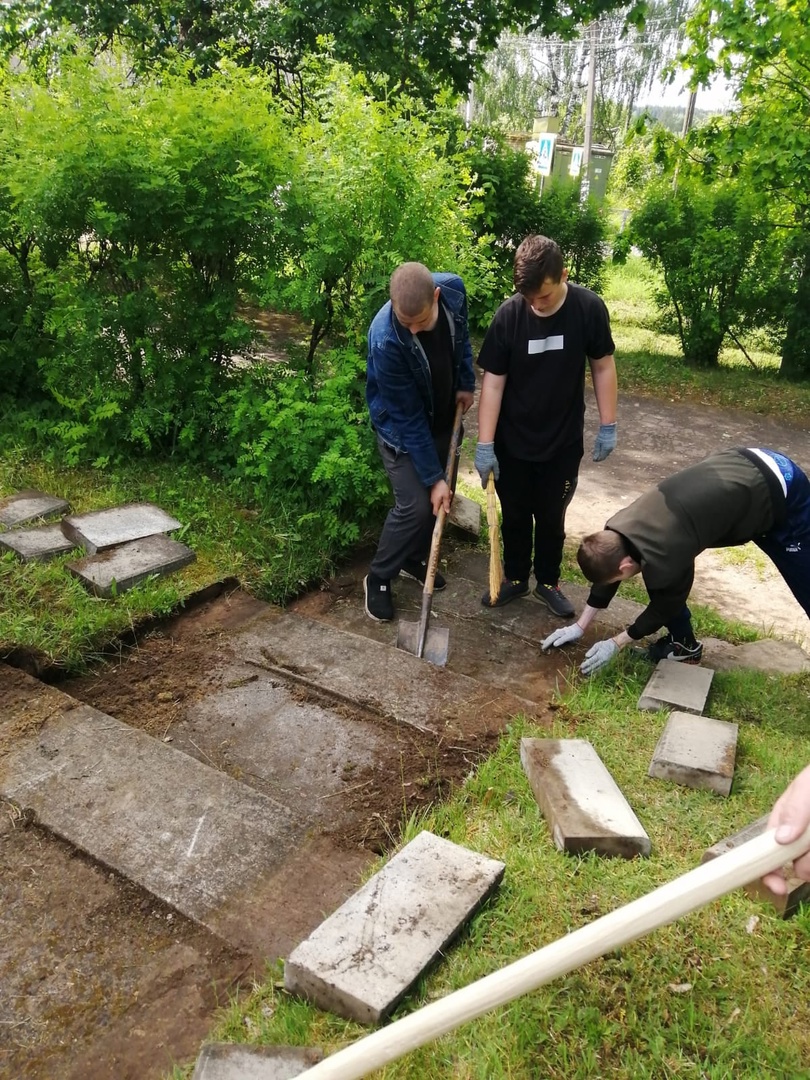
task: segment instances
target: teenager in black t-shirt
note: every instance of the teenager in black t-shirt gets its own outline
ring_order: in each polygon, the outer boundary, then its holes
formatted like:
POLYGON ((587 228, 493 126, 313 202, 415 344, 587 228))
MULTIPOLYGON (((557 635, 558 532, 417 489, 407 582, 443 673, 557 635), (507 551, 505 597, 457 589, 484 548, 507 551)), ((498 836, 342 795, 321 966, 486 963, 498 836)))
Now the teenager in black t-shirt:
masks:
POLYGON ((592 459, 603 461, 616 446, 617 383, 609 316, 605 304, 594 292, 568 282, 559 245, 544 236, 529 236, 520 244, 515 256, 514 281, 517 292, 499 307, 487 332, 477 361, 484 373, 479 408, 479 437, 474 461, 484 487, 492 471, 502 508, 505 579, 494 602, 487 591, 481 602, 486 606, 500 606, 528 593, 532 568, 536 579, 535 595, 555 614, 568 619, 575 610, 558 586, 563 547, 565 512, 575 491, 583 448, 585 367, 590 364, 600 422, 592 459))

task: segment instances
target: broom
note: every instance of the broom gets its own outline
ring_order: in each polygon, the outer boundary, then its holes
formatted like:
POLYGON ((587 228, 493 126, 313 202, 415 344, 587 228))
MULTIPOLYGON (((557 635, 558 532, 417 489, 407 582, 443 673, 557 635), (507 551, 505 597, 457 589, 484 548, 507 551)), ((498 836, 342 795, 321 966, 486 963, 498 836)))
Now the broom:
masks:
POLYGON ((499 594, 503 577, 503 573, 500 555, 500 542, 498 508, 495 488, 494 475, 490 472, 487 485, 487 519, 490 547, 489 586, 490 606, 493 606, 499 594))

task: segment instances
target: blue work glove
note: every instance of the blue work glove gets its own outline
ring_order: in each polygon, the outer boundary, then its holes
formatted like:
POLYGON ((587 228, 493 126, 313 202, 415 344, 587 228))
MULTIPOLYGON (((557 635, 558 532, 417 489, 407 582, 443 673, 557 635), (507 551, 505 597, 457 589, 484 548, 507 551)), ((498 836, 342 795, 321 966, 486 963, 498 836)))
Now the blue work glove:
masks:
POLYGON ((474 465, 480 476, 482 488, 486 488, 490 472, 492 472, 496 481, 499 477, 499 464, 494 451, 494 442, 483 443, 479 442, 476 447, 474 459, 474 465))
POLYGON ((604 461, 615 448, 617 443, 617 424, 615 421, 613 424, 601 424, 595 440, 592 457, 594 462, 604 461))
POLYGON ((578 640, 583 636, 584 632, 577 622, 568 626, 559 628, 555 630, 542 642, 541 647, 542 651, 546 651, 551 648, 556 647, 561 647, 578 640))
POLYGON ((581 674, 590 675, 609 663, 619 651, 619 646, 611 639, 596 642, 587 652, 584 660, 580 667, 581 674))

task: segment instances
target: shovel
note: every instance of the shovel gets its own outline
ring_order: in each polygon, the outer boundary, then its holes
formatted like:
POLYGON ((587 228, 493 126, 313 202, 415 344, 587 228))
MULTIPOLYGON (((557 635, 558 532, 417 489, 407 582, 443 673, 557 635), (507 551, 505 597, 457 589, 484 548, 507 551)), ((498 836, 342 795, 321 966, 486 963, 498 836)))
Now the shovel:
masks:
MULTIPOLYGON (((447 660, 449 641, 449 629, 429 627, 429 622, 442 533, 446 515, 443 505, 436 516, 423 591, 421 615, 418 623, 400 622, 398 629, 397 647, 425 659, 438 666, 444 666, 447 660)), ((460 437, 463 407, 459 402, 456 410, 445 475, 448 477, 452 492, 455 485, 455 460, 460 437)))
POLYGON ((506 1003, 635 940, 782 866, 809 849, 810 828, 797 840, 785 845, 776 844, 773 829, 702 865, 511 964, 404 1017, 333 1054, 299 1075, 313 1080, 358 1080, 409 1052, 506 1003))

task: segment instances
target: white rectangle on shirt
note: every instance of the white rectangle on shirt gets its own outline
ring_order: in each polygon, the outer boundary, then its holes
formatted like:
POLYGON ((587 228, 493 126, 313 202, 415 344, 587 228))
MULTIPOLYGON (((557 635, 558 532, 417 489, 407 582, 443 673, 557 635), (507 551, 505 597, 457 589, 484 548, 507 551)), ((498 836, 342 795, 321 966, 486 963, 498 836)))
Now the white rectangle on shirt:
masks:
POLYGON ((528 342, 528 355, 543 353, 549 351, 559 351, 564 349, 564 335, 555 335, 542 339, 530 339, 528 342))

